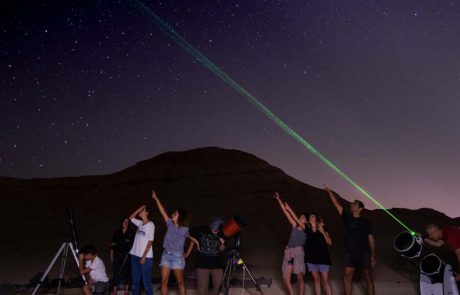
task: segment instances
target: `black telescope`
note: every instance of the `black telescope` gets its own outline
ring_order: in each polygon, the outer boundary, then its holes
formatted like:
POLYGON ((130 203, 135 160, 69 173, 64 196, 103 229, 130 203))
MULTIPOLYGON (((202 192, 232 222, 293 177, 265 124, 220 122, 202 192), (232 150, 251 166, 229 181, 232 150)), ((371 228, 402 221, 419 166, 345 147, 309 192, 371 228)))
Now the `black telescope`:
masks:
POLYGON ((78 239, 76 226, 74 213, 72 208, 68 208, 67 211, 68 215, 69 231, 70 229, 69 241, 77 252, 78 254, 78 239))

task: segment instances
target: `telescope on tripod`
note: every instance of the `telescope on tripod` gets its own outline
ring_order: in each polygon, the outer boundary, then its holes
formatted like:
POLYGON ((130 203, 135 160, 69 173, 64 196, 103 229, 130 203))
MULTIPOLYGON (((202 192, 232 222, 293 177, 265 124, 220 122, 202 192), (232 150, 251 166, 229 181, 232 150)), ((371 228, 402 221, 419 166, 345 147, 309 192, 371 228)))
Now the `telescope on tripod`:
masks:
MULTIPOLYGON (((232 272, 236 272, 237 268, 242 268, 244 272, 247 272, 257 291, 261 294, 263 294, 260 286, 248 268, 240 254, 241 239, 240 232, 247 224, 245 220, 239 215, 233 215, 233 217, 223 225, 222 230, 223 238, 227 240, 233 237, 234 243, 233 247, 230 247, 228 251, 228 257, 224 271, 224 273, 218 289, 218 294, 228 295, 232 276, 232 272)), ((244 287, 244 278, 243 280, 243 289, 244 287)))
POLYGON ((420 295, 459 295, 454 273, 451 266, 443 261, 439 257, 424 246, 422 237, 414 235, 408 232, 401 232, 394 240, 394 248, 398 251, 400 255, 410 261, 420 272, 419 286, 420 286, 420 295), (419 265, 418 268, 412 260, 418 261, 419 265))
MULTIPOLYGON (((45 281, 50 271, 58 260, 61 257, 61 264, 59 272, 59 277, 58 284, 56 292, 57 295, 61 295, 61 287, 64 280, 64 275, 66 267, 67 261, 67 257, 70 252, 77 266, 77 270, 79 267, 78 249, 77 238, 77 233, 74 215, 72 207, 67 209, 68 217, 69 229, 70 233, 68 239, 62 243, 60 247, 52 259, 50 263, 37 284, 32 293, 32 295, 36 294, 40 287, 45 281)), ((82 275, 82 279, 85 284, 87 284, 86 278, 82 275)))

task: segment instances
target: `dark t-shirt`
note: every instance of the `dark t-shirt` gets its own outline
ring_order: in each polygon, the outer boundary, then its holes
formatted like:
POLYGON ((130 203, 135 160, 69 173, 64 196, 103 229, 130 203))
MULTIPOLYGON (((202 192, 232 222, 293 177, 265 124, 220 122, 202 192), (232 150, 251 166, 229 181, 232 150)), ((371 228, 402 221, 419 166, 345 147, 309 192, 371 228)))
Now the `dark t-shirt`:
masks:
POLYGON ((448 245, 455 251, 455 250, 460 249, 460 228, 455 226, 447 226, 442 229, 443 234, 443 238, 448 245))
POLYGON ((373 234, 372 228, 371 224, 369 220, 363 217, 358 218, 354 217, 348 212, 344 210, 342 215, 345 225, 346 229, 347 247, 347 254, 359 254, 370 253, 370 249, 368 236, 373 234))
POLYGON ((329 253, 328 246, 324 237, 322 233, 318 230, 314 231, 307 226, 305 230, 307 236, 306 241, 304 245, 305 259, 305 263, 331 265, 331 261, 329 253))
POLYGON ((127 230, 124 234, 121 229, 114 231, 112 238, 111 244, 111 248, 115 253, 116 254, 125 254, 129 252, 130 251, 133 244, 134 238, 134 232, 129 230, 127 230))
POLYGON ((208 226, 201 227, 190 230, 190 235, 198 240, 200 247, 200 251, 197 252, 196 259, 196 268, 211 269, 219 269, 223 268, 222 256, 222 252, 220 249, 221 244, 218 235, 213 234, 210 230, 208 226))

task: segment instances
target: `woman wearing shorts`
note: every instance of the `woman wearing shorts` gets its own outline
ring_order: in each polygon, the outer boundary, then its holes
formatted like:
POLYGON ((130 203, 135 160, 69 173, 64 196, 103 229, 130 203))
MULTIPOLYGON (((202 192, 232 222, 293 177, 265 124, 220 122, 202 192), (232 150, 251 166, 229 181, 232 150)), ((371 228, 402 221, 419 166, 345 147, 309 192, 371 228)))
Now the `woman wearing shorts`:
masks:
POLYGON ((156 191, 152 191, 152 198, 156 203, 161 214, 167 226, 167 229, 163 244, 164 251, 163 252, 160 264, 161 268, 161 294, 166 295, 168 292, 168 286, 169 276, 172 270, 175 276, 178 287, 179 295, 185 295, 185 285, 184 278, 185 258, 191 253, 189 252, 184 254, 184 246, 186 238, 189 238, 198 245, 198 242, 193 238, 189 236, 189 226, 188 228, 189 217, 188 213, 182 209, 178 209, 173 212, 170 218, 155 192, 156 191))
POLYGON ((283 202, 277 192, 275 192, 274 197, 278 202, 281 209, 291 225, 291 231, 289 239, 284 251, 284 255, 282 264, 283 280, 289 295, 294 295, 294 291, 291 282, 291 275, 294 273, 297 277, 297 282, 299 290, 299 295, 303 295, 305 290, 304 277, 305 272, 304 255, 304 251, 303 246, 306 239, 305 227, 307 222, 305 214, 302 214, 298 217, 286 202, 283 202))
POLYGON ((331 261, 328 248, 332 243, 330 236, 324 224, 322 219, 313 213, 308 215, 308 222, 305 231, 307 235, 306 242, 304 246, 306 267, 313 277, 315 290, 315 295, 321 295, 321 284, 327 295, 332 295, 328 277, 331 261))

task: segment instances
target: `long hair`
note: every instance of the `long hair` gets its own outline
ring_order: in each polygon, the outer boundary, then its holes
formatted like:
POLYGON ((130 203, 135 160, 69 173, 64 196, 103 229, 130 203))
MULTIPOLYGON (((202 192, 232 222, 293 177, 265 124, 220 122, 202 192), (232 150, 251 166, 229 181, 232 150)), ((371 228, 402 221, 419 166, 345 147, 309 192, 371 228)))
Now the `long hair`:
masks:
POLYGON ((128 220, 128 225, 126 233, 130 234, 130 235, 134 233, 135 231, 134 225, 133 225, 131 221, 130 221, 128 216, 124 216, 120 221, 118 229, 121 233, 123 230, 123 222, 126 220, 128 220))
POLYGON ((191 216, 186 210, 182 208, 179 208, 175 210, 178 212, 178 218, 177 222, 179 226, 184 227, 188 227, 190 222, 191 216))
POLYGON ((307 221, 307 224, 306 224, 309 229, 312 230, 312 226, 310 222, 309 221, 311 215, 314 215, 316 220, 316 226, 318 225, 319 217, 317 213, 313 212, 306 212, 304 213, 307 221))

